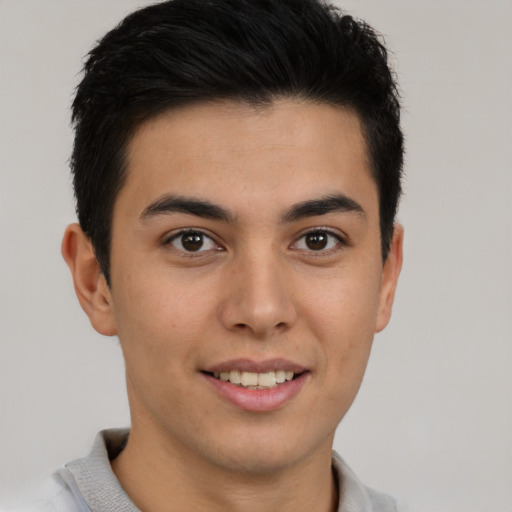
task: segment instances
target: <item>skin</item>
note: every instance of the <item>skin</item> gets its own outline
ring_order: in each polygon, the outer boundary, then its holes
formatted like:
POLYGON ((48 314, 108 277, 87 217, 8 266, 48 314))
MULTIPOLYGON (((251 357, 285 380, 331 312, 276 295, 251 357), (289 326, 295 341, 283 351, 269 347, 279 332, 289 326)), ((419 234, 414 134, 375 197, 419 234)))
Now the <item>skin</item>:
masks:
POLYGON ((384 264, 381 257, 378 200, 358 117, 351 110, 287 99, 259 109, 238 103, 218 102, 172 110, 142 124, 128 146, 128 179, 115 201, 112 230, 111 289, 100 272, 90 243, 77 224, 68 227, 61 250, 71 269, 79 301, 97 332, 119 337, 126 364, 126 378, 132 418, 132 432, 127 447, 113 463, 114 472, 136 505, 143 510, 335 511, 338 493, 331 472, 331 452, 335 429, 354 400, 364 374, 374 335, 388 324, 402 258, 402 228, 396 224, 390 253, 384 264), (299 394, 270 411, 246 411, 223 398, 201 372, 235 357, 259 362, 282 357, 307 369, 299 394), (168 194, 206 200, 225 209, 232 218, 228 221, 180 212, 145 213, 150 206, 168 194), (342 194, 361 208, 285 219, 284 214, 299 203, 342 194), (202 250, 187 254, 177 233, 186 228, 204 233, 202 250), (311 250, 305 234, 322 229, 328 243, 325 249, 311 250))

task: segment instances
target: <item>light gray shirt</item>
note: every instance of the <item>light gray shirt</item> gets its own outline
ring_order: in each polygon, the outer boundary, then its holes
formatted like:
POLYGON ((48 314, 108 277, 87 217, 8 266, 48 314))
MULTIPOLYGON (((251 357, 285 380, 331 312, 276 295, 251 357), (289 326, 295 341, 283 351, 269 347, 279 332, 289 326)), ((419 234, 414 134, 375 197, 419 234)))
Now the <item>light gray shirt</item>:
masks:
MULTIPOLYGON (((18 510, 18 512, 140 512, 121 486, 111 468, 110 462, 123 450, 128 437, 129 430, 106 430, 99 433, 88 456, 69 463, 55 473, 44 485, 38 497, 27 507, 18 510)), ((395 500, 389 496, 366 487, 351 470, 337 453, 333 452, 333 467, 337 476, 340 492, 340 500, 338 512, 398 512, 395 500)))

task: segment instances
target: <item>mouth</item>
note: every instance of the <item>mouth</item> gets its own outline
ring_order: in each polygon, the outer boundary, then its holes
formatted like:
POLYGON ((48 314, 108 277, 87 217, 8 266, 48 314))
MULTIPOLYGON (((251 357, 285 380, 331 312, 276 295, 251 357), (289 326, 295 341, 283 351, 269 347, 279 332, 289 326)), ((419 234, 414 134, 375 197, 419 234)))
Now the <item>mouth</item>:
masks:
POLYGON ((281 358, 268 359, 264 361, 247 358, 240 358, 227 361, 203 368, 200 372, 217 395, 238 409, 257 413, 269 412, 281 409, 294 402, 303 389, 308 386, 311 376, 311 370, 290 360, 281 358))
POLYGON ((223 362, 204 368, 200 372, 217 395, 238 409, 253 412, 268 412, 278 410, 294 402, 296 398, 308 384, 311 379, 311 370, 288 359, 279 358, 269 359, 262 361, 246 358, 241 358, 223 362))
POLYGON ((247 389, 257 390, 272 389, 300 377, 305 372, 296 372, 279 369, 263 372, 256 372, 244 371, 235 369, 227 371, 201 372, 220 381, 229 382, 235 386, 247 389))

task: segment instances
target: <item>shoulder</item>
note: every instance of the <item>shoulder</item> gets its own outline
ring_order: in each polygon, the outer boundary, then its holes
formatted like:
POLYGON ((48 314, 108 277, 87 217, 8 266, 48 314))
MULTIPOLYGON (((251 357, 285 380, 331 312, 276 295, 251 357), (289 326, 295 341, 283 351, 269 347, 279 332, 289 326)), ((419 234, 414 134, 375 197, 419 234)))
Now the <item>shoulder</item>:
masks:
POLYGON ((338 483, 340 491, 340 503, 338 512, 351 512, 355 511, 368 512, 398 512, 398 508, 396 500, 391 496, 366 486, 362 482, 339 455, 333 451, 332 463, 338 478, 338 483))
POLYGON ((110 462, 125 446, 129 431, 125 429, 104 430, 97 435, 91 451, 86 457, 72 461, 57 471, 33 492, 23 497, 23 503, 13 507, 0 507, 0 512, 91 512, 91 510, 121 510, 137 512, 138 510, 126 494, 111 469, 110 462))
POLYGON ((57 471, 40 484, 37 488, 27 493, 25 497, 14 505, 6 508, 0 506, 0 512, 89 512, 88 508, 84 509, 76 500, 71 490, 64 480, 61 475, 61 471, 57 471))

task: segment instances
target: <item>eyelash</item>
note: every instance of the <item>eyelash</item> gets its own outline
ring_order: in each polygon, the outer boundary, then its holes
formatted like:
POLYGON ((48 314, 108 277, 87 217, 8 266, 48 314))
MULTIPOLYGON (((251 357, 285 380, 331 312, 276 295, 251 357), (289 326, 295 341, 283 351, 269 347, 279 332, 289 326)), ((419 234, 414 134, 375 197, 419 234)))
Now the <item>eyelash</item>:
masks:
POLYGON ((301 234, 292 245, 295 246, 309 235, 317 235, 321 234, 335 239, 336 243, 334 247, 316 250, 312 249, 302 249, 298 248, 294 250, 304 251, 307 257, 320 257, 334 253, 347 245, 347 242, 343 236, 337 232, 325 227, 316 227, 301 234))
MULTIPOLYGON (((301 251, 309 257, 319 257, 334 252, 347 245, 345 238, 338 233, 328 228, 317 227, 303 233, 291 244, 291 248, 297 251, 301 251), (322 248, 317 250, 311 249, 303 249, 295 247, 300 241, 305 239, 309 235, 325 235, 336 240, 336 246, 325 249, 322 248)), ((178 240, 185 235, 200 235, 203 239, 203 245, 206 238, 215 245, 214 250, 219 252, 225 250, 218 244, 217 244, 213 237, 209 235, 200 229, 183 229, 163 239, 163 246, 173 245, 174 241, 178 240)), ((201 247, 196 251, 188 251, 184 248, 172 247, 184 257, 195 258, 207 256, 213 248, 205 249, 201 247)))
MULTIPOLYGON (((221 251, 223 250, 215 241, 212 236, 208 235, 203 231, 199 229, 183 229, 178 232, 171 235, 163 240, 163 245, 168 246, 168 245, 172 246, 174 241, 178 240, 185 235, 200 235, 203 239, 203 245, 206 238, 208 240, 216 246, 215 249, 217 251, 221 251)), ((185 248, 181 249, 176 247, 172 247, 177 251, 184 257, 194 258, 203 257, 207 255, 212 249, 207 249, 205 250, 201 248, 196 251, 187 251, 185 248)))

